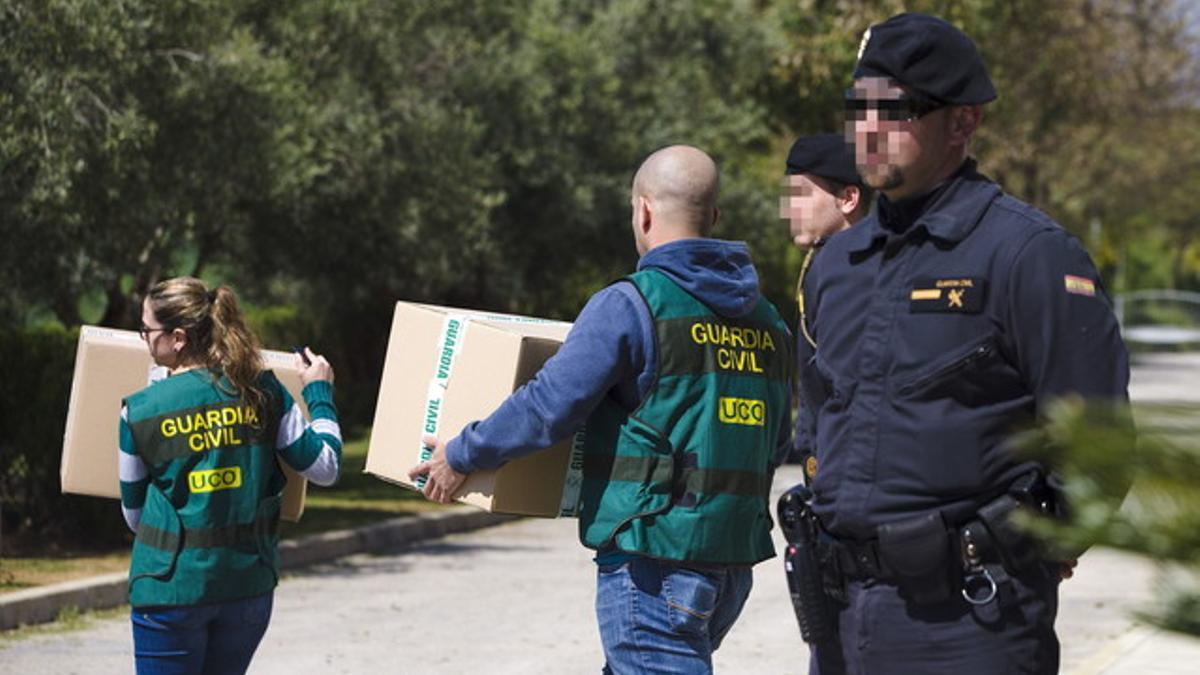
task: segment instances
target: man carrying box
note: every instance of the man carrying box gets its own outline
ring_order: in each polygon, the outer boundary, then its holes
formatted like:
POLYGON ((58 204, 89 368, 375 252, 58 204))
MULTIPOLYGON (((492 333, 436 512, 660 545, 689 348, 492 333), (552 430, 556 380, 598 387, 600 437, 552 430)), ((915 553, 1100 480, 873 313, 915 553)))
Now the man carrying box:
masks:
POLYGON ((597 293, 589 300, 560 349, 532 381, 512 394, 488 419, 472 423, 448 443, 429 437, 433 457, 410 470, 410 478, 428 474, 424 494, 433 501, 449 502, 472 471, 492 468, 557 443, 586 425, 580 531, 581 543, 595 551, 598 570, 596 610, 608 673, 710 672, 712 654, 741 611, 752 584, 751 565, 773 556, 767 498, 777 453, 788 451, 792 344, 786 325, 761 293, 746 244, 706 238, 717 219, 718 171, 712 159, 695 147, 673 146, 655 152, 640 166, 632 185, 632 227, 640 259, 637 272, 597 293))

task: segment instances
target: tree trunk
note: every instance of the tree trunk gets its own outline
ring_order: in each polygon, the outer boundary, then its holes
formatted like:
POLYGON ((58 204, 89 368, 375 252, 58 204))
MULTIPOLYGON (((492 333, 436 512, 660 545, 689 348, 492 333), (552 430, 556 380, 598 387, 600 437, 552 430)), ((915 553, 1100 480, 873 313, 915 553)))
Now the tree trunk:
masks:
POLYGON ((103 326, 123 328, 135 328, 139 323, 138 318, 133 311, 134 303, 130 297, 122 292, 120 288, 120 278, 111 281, 105 285, 106 305, 105 310, 99 322, 103 326))

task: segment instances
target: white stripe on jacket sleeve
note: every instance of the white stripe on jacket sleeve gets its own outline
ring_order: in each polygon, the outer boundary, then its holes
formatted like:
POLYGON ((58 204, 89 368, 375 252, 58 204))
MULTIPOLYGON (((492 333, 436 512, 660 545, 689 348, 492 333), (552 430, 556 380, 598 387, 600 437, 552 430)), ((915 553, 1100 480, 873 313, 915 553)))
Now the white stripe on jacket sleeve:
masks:
POLYGON ((275 449, 280 450, 289 447, 301 437, 305 429, 305 422, 303 414, 298 404, 294 403, 281 421, 276 440, 275 449))
POLYGON ((338 457, 331 446, 323 442, 320 454, 308 468, 298 473, 318 486, 328 486, 335 483, 339 473, 338 457))
POLYGON ((342 440, 339 424, 335 421, 330 419, 321 418, 311 421, 310 428, 316 433, 329 435, 335 437, 340 443, 342 440))

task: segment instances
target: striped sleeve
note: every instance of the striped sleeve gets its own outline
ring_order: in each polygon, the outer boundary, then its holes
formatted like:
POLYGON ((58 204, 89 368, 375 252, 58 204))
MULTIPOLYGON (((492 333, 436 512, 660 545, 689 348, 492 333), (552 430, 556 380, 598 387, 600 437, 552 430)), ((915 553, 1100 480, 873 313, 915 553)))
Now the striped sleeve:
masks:
POLYGON ((148 473, 145 463, 136 452, 131 429, 128 420, 128 409, 124 405, 121 411, 119 427, 119 458, 118 471, 120 483, 121 504, 124 517, 131 530, 137 531, 149 481, 148 473))
POLYGON ((283 400, 285 411, 280 424, 275 446, 284 461, 308 480, 318 485, 329 486, 336 482, 339 474, 342 449, 342 440, 332 393, 332 385, 324 381, 314 381, 306 386, 302 393, 313 420, 306 424, 302 410, 285 391, 283 400))

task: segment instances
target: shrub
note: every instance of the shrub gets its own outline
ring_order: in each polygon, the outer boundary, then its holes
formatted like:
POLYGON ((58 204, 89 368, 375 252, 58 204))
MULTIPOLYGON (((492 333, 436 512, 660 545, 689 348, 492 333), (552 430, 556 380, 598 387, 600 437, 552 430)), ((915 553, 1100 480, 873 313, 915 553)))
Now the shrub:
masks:
MULTIPOLYGON (((111 500, 61 494, 59 475, 61 452, 73 372, 78 330, 49 325, 35 328, 0 328, 0 495, 0 509, 5 533, 12 535, 32 534, 58 542, 70 542, 73 547, 112 547, 129 539, 117 502, 111 500)), ((111 440, 116 453, 116 438, 111 440)))

